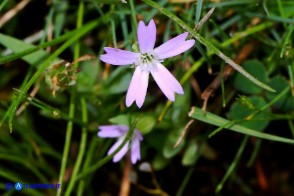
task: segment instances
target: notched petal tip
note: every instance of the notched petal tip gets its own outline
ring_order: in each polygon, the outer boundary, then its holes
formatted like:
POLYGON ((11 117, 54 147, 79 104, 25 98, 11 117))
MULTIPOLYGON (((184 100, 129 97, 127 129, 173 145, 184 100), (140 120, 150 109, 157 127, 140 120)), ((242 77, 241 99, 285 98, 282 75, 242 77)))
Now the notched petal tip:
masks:
POLYGON ((132 142, 131 153, 131 160, 134 165, 138 160, 142 159, 141 158, 140 149, 140 141, 137 137, 135 140, 134 138, 132 142))
POLYGON ((177 36, 181 37, 184 41, 186 39, 189 33, 187 32, 185 32, 183 33, 177 36))
POLYGON ((138 100, 136 100, 136 104, 140 110, 141 106, 142 108, 143 102, 138 102, 138 100))
POLYGON ((138 107, 141 108, 144 102, 147 91, 148 83, 149 73, 146 72, 141 70, 139 67, 137 67, 132 77, 129 88, 127 93, 126 100, 126 104, 128 108, 135 100, 138 107))
POLYGON ((130 107, 133 103, 135 100, 126 98, 126 99, 125 103, 127 107, 130 107))
POLYGON ((137 35, 140 52, 144 54, 152 51, 155 45, 156 37, 156 26, 154 20, 151 20, 147 26, 145 24, 143 21, 140 21, 138 27, 137 35))
POLYGON ((195 40, 192 39, 188 40, 184 40, 187 38, 188 34, 188 32, 185 32, 169 40, 153 50, 156 56, 160 59, 164 59, 178 55, 186 51, 192 47, 194 45, 195 41, 195 40))
POLYGON ((120 49, 107 47, 104 47, 106 54, 104 54, 100 56, 100 60, 106 63, 114 65, 128 65, 132 64, 136 61, 140 54, 135 52, 128 51, 120 49))

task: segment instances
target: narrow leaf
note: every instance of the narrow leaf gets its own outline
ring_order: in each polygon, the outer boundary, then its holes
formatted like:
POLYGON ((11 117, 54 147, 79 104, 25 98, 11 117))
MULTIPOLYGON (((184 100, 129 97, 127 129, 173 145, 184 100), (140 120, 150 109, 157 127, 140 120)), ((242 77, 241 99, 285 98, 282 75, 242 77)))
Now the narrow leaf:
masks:
MULTIPOLYGON (((19 52, 23 51, 27 49, 31 49, 35 47, 35 46, 24 42, 20 40, 7 35, 1 34, 0 32, 0 44, 6 47, 16 53, 19 52)), ((36 65, 38 64, 47 57, 50 55, 45 51, 43 50, 39 50, 37 51, 32 53, 21 58, 25 61, 31 65, 36 65)))
POLYGON ((198 108, 194 107, 191 108, 193 109, 189 112, 189 116, 193 118, 219 127, 222 126, 227 129, 240 133, 264 139, 276 141, 281 142, 294 144, 294 140, 265 133, 264 133, 254 130, 241 126, 233 122, 216 115, 208 112, 204 115, 202 110, 198 108))

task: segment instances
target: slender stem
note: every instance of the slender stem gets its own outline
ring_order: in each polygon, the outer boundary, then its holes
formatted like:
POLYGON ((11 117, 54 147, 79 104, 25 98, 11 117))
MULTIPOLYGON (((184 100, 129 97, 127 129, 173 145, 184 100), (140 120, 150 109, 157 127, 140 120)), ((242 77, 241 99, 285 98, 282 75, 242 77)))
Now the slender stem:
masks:
POLYGON ((129 0, 130 10, 131 8, 131 14, 133 22, 132 25, 133 23, 132 28, 133 26, 133 32, 136 32, 137 28, 137 24, 136 13, 133 0, 129 0))
POLYGON ((234 171, 236 168, 238 163, 245 148, 248 141, 249 136, 245 136, 243 139, 243 140, 239 148, 233 161, 227 170, 226 173, 220 183, 218 184, 216 189, 215 192, 218 193, 222 190, 224 184, 234 171))
MULTIPOLYGON (((92 138, 92 139, 87 150, 87 154, 85 160, 83 164, 82 172, 83 172, 88 168, 91 163, 92 158, 96 151, 97 147, 97 140, 96 138, 92 138)), ((79 184, 77 190, 77 194, 78 196, 82 196, 84 191, 85 185, 88 183, 86 182, 91 180, 91 178, 89 175, 87 179, 81 179, 79 180, 79 184)))
MULTIPOLYGON (((65 193, 66 196, 71 195, 71 193, 74 187, 74 185, 76 181, 76 177, 79 171, 82 161, 84 155, 87 137, 87 130, 85 126, 84 126, 82 128, 82 133, 81 138, 80 147, 76 163, 75 164, 71 178, 71 179, 65 193)), ((79 28, 81 27, 83 22, 84 8, 84 2, 81 0, 80 1, 78 11, 77 28, 79 28)), ((87 114, 86 102, 84 98, 82 97, 80 98, 82 113, 82 120, 84 125, 86 124, 88 119, 87 114)), ((80 45, 78 41, 74 49, 74 59, 77 59, 80 55, 80 45)), ((78 65, 78 63, 74 65, 77 67, 78 65)))
POLYGON ((183 182, 182 182, 180 187, 176 194, 176 196, 180 196, 183 195, 184 190, 186 187, 186 186, 188 183, 193 173, 195 166, 191 166, 193 167, 190 167, 184 178, 183 182))
POLYGON ((292 121, 290 120, 288 120, 288 124, 292 134, 292 135, 294 139, 294 125, 292 121))
MULTIPOLYGON (((62 184, 66 166, 70 145, 73 127, 73 123, 72 121, 68 121, 67 126, 66 135, 63 154, 62 156, 62 160, 60 174, 59 181, 60 187, 57 192, 57 196, 61 195, 63 184, 62 184)), ((85 149, 85 144, 87 137, 87 133, 85 129, 83 132, 82 130, 82 141, 80 145, 80 152, 78 156, 78 159, 74 168, 71 180, 67 189, 65 193, 65 195, 70 195, 71 192, 73 188, 73 186, 75 182, 75 178, 78 172, 79 168, 81 164, 85 149)), ((75 108, 75 103, 76 89, 72 87, 71 95, 69 111, 69 118, 74 118, 75 108)), ((80 1, 78 12, 77 27, 78 29, 82 26, 84 10, 84 5, 83 1, 80 1)), ((74 49, 74 59, 78 58, 80 54, 80 45, 78 41, 74 49)), ((85 106, 85 100, 81 98, 81 104, 85 106)), ((76 67, 79 64, 75 64, 76 67)))
POLYGON ((268 103, 263 106, 259 109, 255 111, 244 119, 249 120, 251 119, 259 113, 263 111, 271 106, 287 94, 290 90, 290 86, 287 86, 284 90, 280 92, 277 96, 268 103))
MULTIPOLYGON (((57 191, 57 196, 60 196, 62 191, 63 185, 64 176, 66 168, 66 165, 68 157, 70 147, 70 143, 72 134, 73 127, 73 123, 72 121, 68 121, 66 132, 65 144, 64 145, 64 150, 63 152, 61 165, 60 174, 58 182, 60 184, 60 188, 57 191)), ((69 118, 74 118, 75 104, 74 102, 76 93, 75 89, 72 89, 71 92, 71 96, 69 110, 69 118)))
MULTIPOLYGON (((79 171, 83 158, 85 152, 87 140, 87 129, 86 127, 82 127, 82 132, 80 144, 80 147, 76 163, 74 167, 70 182, 67 189, 65 193, 66 196, 69 195, 71 195, 71 193, 74 187, 74 185, 77 180, 77 175, 79 171)), ((81 98, 80 100, 81 104, 82 114, 82 119, 84 123, 87 123, 88 119, 87 112, 86 102, 84 98, 81 98)))
POLYGON ((111 24, 111 28, 113 40, 113 44, 114 48, 117 48, 117 42, 116 35, 115 24, 113 19, 112 18, 110 22, 111 24))

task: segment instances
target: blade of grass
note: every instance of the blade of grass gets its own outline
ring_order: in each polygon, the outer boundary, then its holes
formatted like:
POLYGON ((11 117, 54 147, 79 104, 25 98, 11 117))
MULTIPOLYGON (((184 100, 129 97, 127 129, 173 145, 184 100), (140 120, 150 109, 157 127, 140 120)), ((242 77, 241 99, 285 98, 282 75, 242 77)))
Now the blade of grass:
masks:
POLYGON ((261 14, 251 13, 245 13, 245 16, 247 16, 251 18, 258 18, 265 19, 276 22, 285 23, 293 24, 294 23, 294 19, 289 18, 285 18, 278 16, 270 15, 272 16, 266 16, 261 14))
POLYGON ((211 124, 219 127, 224 126, 224 128, 240 133, 264 139, 293 144, 294 144, 294 140, 282 137, 256 131, 242 126, 234 123, 228 120, 216 115, 209 112, 208 112, 204 115, 202 110, 201 109, 196 107, 192 107, 192 109, 189 113, 189 116, 193 118, 209 124, 211 124))
POLYGON ((199 24, 198 23, 200 20, 201 12, 202 10, 203 0, 198 0, 197 3, 195 17, 195 24, 199 24))
POLYGON ((291 39, 290 39, 293 34, 294 29, 294 25, 289 25, 289 26, 285 33, 285 36, 283 37, 281 50, 280 55, 280 56, 282 59, 285 53, 286 48, 289 43, 291 43, 291 39))
POLYGON ((246 165, 247 167, 251 167, 256 159, 257 156, 261 146, 262 142, 262 141, 261 139, 257 139, 255 142, 253 151, 246 165))
POLYGON ((242 153, 243 153, 249 138, 248 136, 245 136, 237 152, 233 161, 230 165, 221 181, 217 186, 215 192, 218 193, 222 190, 224 184, 227 180, 232 174, 236 168, 238 163, 240 160, 242 153))
MULTIPOLYGON (((6 63, 20 58, 35 52, 41 49, 45 48, 49 46, 53 46, 67 40, 79 31, 81 29, 76 29, 74 30, 69 32, 53 40, 37 46, 30 45, 32 46, 27 49, 23 50, 17 50, 20 48, 15 48, 17 49, 14 54, 8 55, 0 58, 0 65, 2 65, 6 63)), ((0 33, 0 40, 3 40, 16 39, 0 33)))
POLYGON ((0 12, 8 2, 10 0, 3 0, 3 1, 0 5, 0 12))
POLYGON ((294 139, 294 123, 290 120, 288 120, 288 124, 292 134, 292 135, 294 139))
POLYGON ((133 31, 131 32, 136 32, 137 30, 137 26, 136 11, 134 6, 134 2, 133 0, 129 0, 130 9, 131 11, 132 23, 133 31))
MULTIPOLYGON (((32 49, 35 47, 31 44, 29 44, 22 41, 14 38, 10 36, 2 34, 0 34, 0 44, 1 44, 15 52, 18 52, 30 49, 32 49)), ((29 55, 23 56, 21 58, 29 64, 35 66, 41 62, 43 60, 49 56, 49 53, 43 50, 38 49, 38 50, 33 53, 29 55)), ((5 62, 5 58, 3 63, 3 58, 0 59, 0 64, 4 64, 5 62)), ((22 56, 20 56, 16 56, 19 58, 22 56)))

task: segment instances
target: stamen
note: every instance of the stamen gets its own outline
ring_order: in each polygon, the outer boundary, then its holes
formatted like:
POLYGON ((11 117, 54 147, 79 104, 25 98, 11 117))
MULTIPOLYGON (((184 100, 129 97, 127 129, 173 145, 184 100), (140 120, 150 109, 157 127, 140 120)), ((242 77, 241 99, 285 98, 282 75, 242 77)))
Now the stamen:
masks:
POLYGON ((157 69, 157 63, 162 62, 160 61, 151 53, 144 53, 146 54, 141 54, 135 63, 135 66, 140 66, 140 68, 144 71, 148 72, 152 71, 156 71, 157 69))

